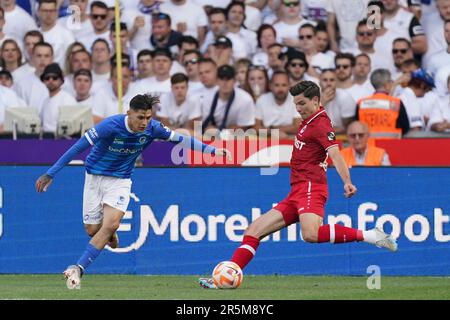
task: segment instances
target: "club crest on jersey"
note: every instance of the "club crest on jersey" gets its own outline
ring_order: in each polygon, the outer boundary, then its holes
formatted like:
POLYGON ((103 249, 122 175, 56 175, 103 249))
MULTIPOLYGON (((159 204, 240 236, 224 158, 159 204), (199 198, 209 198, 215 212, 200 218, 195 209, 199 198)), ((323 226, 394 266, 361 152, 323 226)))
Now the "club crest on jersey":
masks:
POLYGON ((144 144, 147 140, 148 139, 144 136, 139 138, 139 142, 140 144, 144 144))
POLYGON ((327 135, 329 141, 334 141, 336 140, 336 136, 334 132, 328 132, 327 135))

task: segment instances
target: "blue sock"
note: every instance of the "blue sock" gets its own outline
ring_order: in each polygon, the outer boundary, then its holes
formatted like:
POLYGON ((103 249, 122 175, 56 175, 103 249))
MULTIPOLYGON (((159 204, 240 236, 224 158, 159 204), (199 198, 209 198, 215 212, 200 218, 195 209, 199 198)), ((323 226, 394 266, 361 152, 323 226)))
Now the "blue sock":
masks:
POLYGON ((76 264, 81 267, 83 271, 90 265, 90 263, 94 261, 100 253, 101 251, 93 246, 90 242, 85 251, 76 264))

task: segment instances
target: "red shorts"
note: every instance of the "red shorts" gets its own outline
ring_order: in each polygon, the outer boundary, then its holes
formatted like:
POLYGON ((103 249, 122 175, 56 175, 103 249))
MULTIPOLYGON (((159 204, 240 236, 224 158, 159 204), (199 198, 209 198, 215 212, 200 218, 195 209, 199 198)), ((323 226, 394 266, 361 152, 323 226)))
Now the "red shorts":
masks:
POLYGON ((328 188, 326 184, 315 183, 308 181, 302 181, 292 186, 291 191, 286 198, 279 203, 274 208, 282 213, 287 226, 288 225, 295 223, 299 221, 299 215, 303 213, 315 213, 323 218, 324 214, 324 208, 328 195, 328 188))

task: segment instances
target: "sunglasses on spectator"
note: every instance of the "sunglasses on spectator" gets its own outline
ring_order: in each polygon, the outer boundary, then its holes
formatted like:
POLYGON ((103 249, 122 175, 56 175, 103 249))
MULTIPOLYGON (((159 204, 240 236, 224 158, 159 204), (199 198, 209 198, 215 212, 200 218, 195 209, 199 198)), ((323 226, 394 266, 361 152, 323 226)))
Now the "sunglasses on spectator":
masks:
POLYGON ((194 58, 190 60, 184 62, 184 66, 188 66, 190 64, 197 64, 198 60, 197 58, 194 58))
POLYGON ((367 133, 350 133, 349 132, 348 137, 353 138, 353 139, 357 137, 359 138, 363 138, 366 134, 367 133))
POLYGON ((47 76, 43 77, 43 80, 46 81, 50 80, 50 79, 55 81, 59 79, 59 77, 55 75, 56 76, 47 76))
POLYGON ((395 54, 399 53, 404 54, 406 54, 408 50, 409 49, 392 49, 392 53, 395 54))
POLYGON ((336 65, 336 69, 342 69, 340 68, 345 69, 351 68, 350 67, 350 65, 336 65))
POLYGON ((361 36, 373 36, 374 34, 374 32, 358 32, 358 35, 361 36))
POLYGON ((292 1, 294 2, 287 1, 283 1, 283 4, 287 7, 295 7, 299 5, 300 3, 300 1, 292 1))
POLYGON ((107 15, 97 14, 92 14, 92 18, 95 20, 99 19, 104 20, 107 18, 107 15))
POLYGON ((293 67, 301 67, 303 68, 307 66, 303 63, 290 63, 290 66, 293 67))
POLYGON ((309 40, 311 40, 313 37, 313 35, 300 35, 299 38, 300 40, 304 40, 305 38, 309 40))

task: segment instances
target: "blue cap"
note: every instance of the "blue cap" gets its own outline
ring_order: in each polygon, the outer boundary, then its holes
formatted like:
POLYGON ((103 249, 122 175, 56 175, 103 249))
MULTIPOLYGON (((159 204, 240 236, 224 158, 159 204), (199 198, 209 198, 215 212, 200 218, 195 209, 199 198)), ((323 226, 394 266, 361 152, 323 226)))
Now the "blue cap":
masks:
POLYGON ((433 77, 423 69, 421 68, 412 72, 411 75, 412 79, 415 79, 420 80, 424 82, 429 86, 433 88, 437 87, 435 85, 435 83, 433 77))

